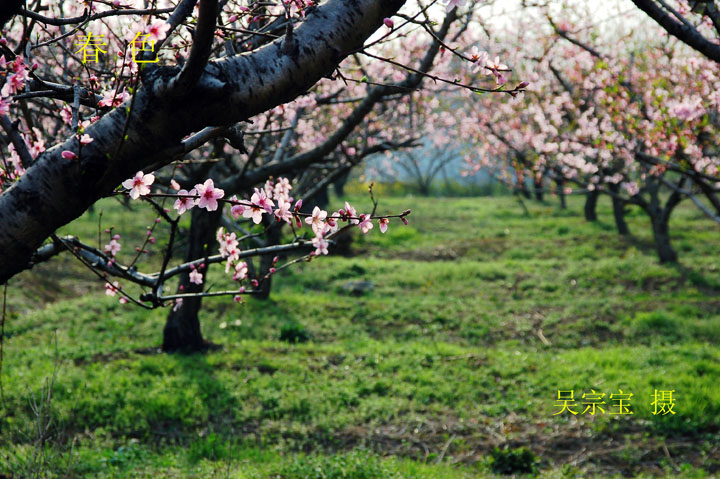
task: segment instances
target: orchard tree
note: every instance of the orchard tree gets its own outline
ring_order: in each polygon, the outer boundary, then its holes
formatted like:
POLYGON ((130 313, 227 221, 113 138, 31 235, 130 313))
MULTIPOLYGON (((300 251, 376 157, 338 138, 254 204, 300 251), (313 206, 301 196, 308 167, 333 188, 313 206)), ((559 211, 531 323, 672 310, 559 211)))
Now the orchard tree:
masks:
MULTIPOLYGON (((0 195, 0 246, 3 252, 0 262, 0 281, 4 282, 29 265, 33 254, 56 229, 77 217, 99 198, 112 194, 121 182, 142 170, 152 170, 169 163, 196 147, 201 140, 220 135, 227 127, 295 98, 324 76, 330 75, 344 57, 362 48, 364 41, 401 7, 404 2, 371 0, 348 2, 332 0, 311 9, 300 22, 295 22, 297 14, 287 20, 285 35, 249 54, 235 54, 210 61, 217 29, 218 0, 200 0, 192 40, 179 38, 175 46, 177 58, 183 61, 182 66, 162 66, 150 64, 141 69, 131 64, 127 99, 118 94, 121 71, 117 76, 115 91, 110 90, 110 110, 62 143, 49 148, 33 159, 31 151, 19 141, 12 142, 25 172, 0 195), (182 48, 188 48, 187 58, 183 58, 182 48), (84 135, 93 141, 86 143, 81 141, 84 135), (139 73, 131 74, 134 66, 139 73)), ((32 71, 34 63, 47 62, 47 75, 76 77, 85 65, 69 58, 66 65, 56 65, 51 54, 39 55, 40 42, 31 45, 36 36, 30 29, 44 29, 57 45, 66 25, 81 24, 107 16, 87 8, 80 16, 69 18, 57 10, 51 17, 25 11, 25 28, 11 28, 3 58, 12 64, 12 73, 7 76, 3 99, 6 111, 11 100, 21 102, 29 96, 72 99, 76 120, 81 100, 102 107, 96 100, 90 75, 86 86, 49 81, 32 71), (15 52, 34 52, 31 65, 15 52), (25 83, 30 91, 23 93, 25 83)), ((106 15, 170 14, 167 20, 156 20, 145 27, 159 50, 164 40, 193 15, 194 1, 183 1, 173 8, 138 11, 112 6, 106 15)), ((10 138, 19 136, 14 125, 5 130, 10 138)), ((75 4, 66 6, 71 14, 75 4)))
POLYGON ((349 203, 332 213, 318 207, 305 211, 297 194, 310 198, 370 154, 409 145, 415 140, 407 128, 388 128, 390 113, 410 104, 425 78, 471 91, 496 91, 517 95, 525 86, 460 84, 446 72, 429 74, 431 67, 456 62, 478 63, 444 43, 449 34, 456 41, 469 29, 475 5, 455 0, 441 4, 412 4, 393 18, 405 1, 346 0, 227 3, 183 0, 138 8, 122 2, 57 5, 35 11, 17 8, 4 33, 0 66, 6 72, 0 103, 6 148, 0 168, 0 221, 5 226, 0 233, 0 282, 61 252, 70 251, 104 282, 106 293, 145 308, 171 306, 164 339, 165 350, 198 350, 204 347, 197 314, 203 297, 231 295, 239 302, 244 294, 266 294, 272 274, 296 262, 326 254, 334 238, 351 228, 386 231, 392 218, 407 223, 409 211, 380 214, 371 191, 373 212, 359 212, 349 203), (121 261, 125 245, 120 231, 106 230, 107 244, 94 247, 73 236, 58 237, 54 232, 84 212, 100 198, 122 196, 144 202, 157 213, 156 223, 149 225, 147 237, 128 261, 121 261), (167 224, 167 242, 160 251, 162 262, 158 272, 142 273, 143 258, 155 247, 160 223, 167 224), (237 285, 229 290, 209 291, 206 283, 209 266, 221 262, 237 285), (173 246, 181 233, 180 216, 189 211, 192 216, 184 261, 173 265, 173 246), (279 231, 282 223, 292 227, 292 240, 281 245, 279 231), (299 250, 302 256, 278 265, 280 255, 299 250), (430 19, 444 11, 448 12, 438 26, 430 19), (68 139, 51 147, 51 139, 60 136, 68 139), (140 292, 134 295, 127 283, 140 285, 140 292), (389 102, 399 102, 401 108, 387 108, 389 102), (255 269, 251 257, 262 258, 255 269))
MULTIPOLYGON (((407 20, 409 24, 420 25, 423 29, 411 34, 402 34, 402 51, 391 41, 384 42, 377 53, 364 55, 370 62, 354 56, 348 67, 357 69, 363 73, 362 81, 345 81, 341 83, 324 80, 318 83, 310 94, 268 112, 259 122, 261 131, 246 130, 242 148, 248 157, 246 161, 240 161, 227 151, 227 161, 216 163, 209 171, 201 164, 194 170, 195 175, 217 177, 225 193, 250 198, 253 188, 261 181, 271 180, 274 175, 289 175, 295 178, 293 182, 300 191, 311 189, 312 195, 304 195, 305 207, 302 211, 309 214, 318 206, 322 209, 327 205, 327 185, 345 175, 369 155, 413 145, 418 138, 412 119, 413 113, 432 91, 420 91, 425 78, 452 78, 453 71, 448 68, 454 57, 450 52, 441 53, 446 38, 458 38, 474 20, 475 11, 469 9, 459 18, 456 9, 449 9, 442 23, 435 31, 429 21, 407 20), (397 122, 398 118, 410 114, 410 122, 397 122), (315 201, 307 205, 311 196, 315 201)), ((279 244, 283 222, 263 220, 263 238, 219 213, 208 218, 195 210, 185 260, 189 262, 200 259, 205 253, 205 245, 212 241, 210 236, 193 233, 214 230, 221 224, 247 237, 257 245, 267 248, 279 244)), ((199 333, 199 312, 202 298, 199 294, 171 309, 166 325, 164 347, 168 350, 183 349, 203 343, 199 333)), ((262 254, 258 265, 246 261, 250 277, 259 284, 252 291, 258 297, 268 297, 277 259, 273 253, 262 254)), ((186 273, 180 280, 177 293, 201 293, 203 284, 194 285, 186 273)), ((189 188, 197 179, 191 180, 184 174, 179 183, 189 188)), ((397 28, 391 19, 384 23, 390 33, 397 28)), ((267 195, 271 197, 272 181, 267 195)))
POLYGON ((485 141, 486 148, 497 147, 485 160, 475 162, 476 168, 505 158, 530 160, 529 167, 547 172, 558 182, 573 183, 587 192, 586 215, 592 220, 597 193, 609 194, 614 200, 616 221, 620 232, 627 231, 621 214, 625 204, 637 205, 649 216, 660 261, 675 262, 678 256, 670 244, 669 221, 674 208, 684 199, 689 198, 713 220, 719 221, 718 184, 718 91, 720 79, 712 62, 674 42, 648 46, 648 38, 637 33, 622 35, 616 31, 612 41, 594 31, 591 25, 576 25, 570 20, 554 20, 544 11, 549 27, 532 42, 525 42, 534 50, 525 52, 526 57, 535 59, 533 91, 519 100, 496 105, 482 104, 476 108, 480 123, 495 136, 495 141, 485 141))

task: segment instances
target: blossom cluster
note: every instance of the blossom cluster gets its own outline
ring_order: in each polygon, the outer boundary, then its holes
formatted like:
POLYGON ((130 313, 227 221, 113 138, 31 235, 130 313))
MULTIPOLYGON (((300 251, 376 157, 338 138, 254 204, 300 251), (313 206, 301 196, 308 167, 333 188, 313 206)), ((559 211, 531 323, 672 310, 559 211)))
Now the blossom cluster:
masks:
MULTIPOLYGON (((280 222, 295 225, 298 229, 303 227, 302 217, 304 216, 304 222, 311 227, 314 235, 311 242, 315 248, 314 255, 328 255, 328 237, 339 230, 341 221, 351 225, 357 225, 364 235, 374 227, 371 214, 358 214, 353 206, 345 201, 345 207, 331 214, 317 206, 313 209, 312 213, 308 215, 301 213, 302 199, 296 201, 293 207, 294 198, 289 194, 293 187, 287 178, 280 178, 276 181, 268 180, 262 188, 256 188, 249 201, 239 201, 234 195, 230 200, 231 206, 231 213, 235 219, 242 217, 251 219, 256 224, 261 223, 264 214, 280 222)), ((223 233, 218 233, 221 255, 228 258, 228 270, 232 262, 236 260, 239 252, 235 233, 223 233)), ((386 233, 389 222, 388 218, 379 218, 379 228, 382 233, 386 233)), ((404 215, 401 219, 407 224, 404 215)))
MULTIPOLYGON (((230 204, 230 214, 236 219, 244 218, 250 220, 255 224, 260 224, 266 218, 289 224, 298 228, 308 225, 313 232, 312 244, 315 249, 309 256, 328 255, 329 238, 340 229, 340 224, 345 222, 347 226, 357 226, 364 235, 374 228, 372 214, 360 213, 347 201, 344 207, 332 213, 315 206, 311 214, 302 213, 302 199, 295 201, 291 194, 293 187, 288 178, 278 178, 277 180, 269 179, 262 188, 256 188, 249 200, 240 200, 235 195, 226 200, 224 190, 215 186, 214 181, 210 179, 198 184, 189 191, 180 188, 179 184, 172 179, 171 186, 176 192, 174 207, 179 216, 195 207, 216 211, 222 202, 230 204)), ((235 232, 230 232, 221 227, 216 234, 221 257, 226 260, 225 273, 233 273, 233 279, 239 282, 248 279, 248 263, 241 260, 240 239, 235 232)), ((139 171, 132 177, 121 183, 130 198, 135 199, 152 195, 151 188, 156 176, 139 171)), ((204 264, 197 266, 193 264, 189 275, 190 282, 202 286, 204 279, 201 271, 205 268, 204 264)), ((106 253, 110 255, 113 263, 116 253, 120 250, 119 235, 115 235, 105 247, 106 253)), ((388 217, 378 217, 379 230, 384 233, 388 230, 389 221, 388 217)), ((109 283, 105 286, 107 294, 114 295, 119 288, 109 283)), ((279 257, 275 257, 268 274, 274 274, 279 257)), ((407 210, 400 217, 404 224, 408 224, 406 217, 411 211, 407 210)), ((250 279, 251 284, 256 287, 259 283, 256 279, 250 279)), ((241 293, 246 290, 242 286, 237 292, 241 293)))
MULTIPOLYGON (((232 196, 227 202, 231 204, 230 212, 235 219, 244 218, 251 219, 254 224, 261 224, 264 214, 282 223, 294 224, 300 229, 302 225, 301 216, 305 216, 305 223, 310 226, 314 234, 312 243, 316 249, 315 255, 328 254, 328 236, 339 230, 339 221, 358 226, 362 233, 367 233, 374 227, 371 214, 358 214, 353 206, 345 201, 345 208, 330 214, 316 206, 310 215, 301 214, 302 199, 296 201, 293 207, 294 198, 290 194, 292 186, 288 178, 280 178, 276 181, 268 180, 262 188, 256 188, 249 201, 232 196)), ((197 184, 189 191, 180 188, 174 181, 173 186, 177 191, 177 198, 174 204, 174 210, 180 215, 196 206, 211 211, 217 210, 220 201, 225 195, 224 190, 216 187, 212 179, 207 179, 203 184, 197 184)), ((132 178, 125 180, 122 185, 133 200, 151 193, 150 186, 155 180, 154 175, 140 171, 132 178)), ((221 254, 228 259, 228 269, 239 253, 238 244, 235 233, 224 233, 218 236, 221 254)), ((383 234, 387 231, 389 220, 383 217, 378 219, 379 229, 383 234)), ((406 212, 400 219, 407 225, 406 212)))
MULTIPOLYGON (((29 79, 30 70, 25 63, 22 56, 17 56, 13 61, 7 61, 5 55, 0 56, 0 77, 5 76, 5 82, 0 90, 0 115, 8 115, 12 101, 12 96, 23 91, 26 83, 29 79)), ((7 160, 6 169, 0 166, 0 192, 2 192, 2 185, 5 181, 10 182, 15 180, 24 174, 25 170, 22 165, 20 157, 15 149, 14 145, 11 142, 8 146, 8 150, 10 154, 7 160)), ((37 129, 33 129, 34 140, 29 142, 30 146, 30 152, 33 157, 45 150, 44 143, 37 129)), ((26 141, 30 138, 25 138, 26 141)))
MULTIPOLYGON (((478 47, 473 47, 470 53, 470 60, 473 65, 472 71, 475 72, 483 69, 486 75, 494 75, 497 85, 504 85, 507 81, 507 77, 502 74, 510 70, 506 64, 501 63, 499 56, 495 56, 492 60, 487 52, 479 50, 478 47)), ((526 83, 523 87, 528 85, 526 83)))
POLYGON ((7 75, 6 80, 0 92, 2 99, 0 105, 0 113, 6 114, 9 103, 8 98, 22 90, 29 79, 29 75, 30 71, 27 67, 22 56, 17 56, 12 62, 8 62, 3 54, 0 58, 0 69, 12 72, 7 75))

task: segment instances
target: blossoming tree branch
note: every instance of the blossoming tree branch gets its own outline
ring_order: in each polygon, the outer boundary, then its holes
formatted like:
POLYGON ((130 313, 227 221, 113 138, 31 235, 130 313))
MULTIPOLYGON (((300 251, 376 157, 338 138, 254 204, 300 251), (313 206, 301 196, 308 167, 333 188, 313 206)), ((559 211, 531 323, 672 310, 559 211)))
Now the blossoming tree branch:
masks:
POLYGON ((474 45, 466 44, 466 32, 476 29, 476 4, 462 1, 415 3, 369 1, 306 1, 227 3, 186 1, 155 3, 148 9, 121 2, 60 5, 34 11, 18 8, 10 18, 1 43, 0 69, 4 70, 0 114, 6 141, 0 166, 1 281, 61 253, 71 253, 101 280, 107 294, 144 307, 172 306, 165 332, 166 349, 195 348, 202 342, 197 314, 202 297, 267 293, 272 274, 296 262, 327 254, 334 238, 349 229, 386 231, 392 218, 406 222, 409 211, 380 213, 371 192, 372 211, 357 212, 349 203, 333 212, 314 200, 328 185, 372 154, 417 144, 414 122, 396 124, 395 112, 418 109, 424 97, 417 94, 424 85, 455 87, 471 92, 498 92, 516 96, 528 82, 509 83, 510 68, 474 45), (113 196, 147 204, 157 215, 145 239, 128 259, 124 232, 107 227, 105 244, 95 247, 73 235, 58 236, 55 231, 81 214, 98 199, 113 196), (239 286, 227 291, 210 291, 206 282, 210 264, 221 263, 239 286), (159 271, 142 272, 144 259, 153 249, 163 257, 159 271), (185 234, 188 246, 183 263, 173 262, 174 244, 185 234), (179 227, 180 217, 188 211, 192 218, 189 232, 179 227), (279 233, 284 223, 294 239, 283 245, 279 233), (301 256, 279 265, 280 257, 297 250, 301 256), (49 148, 45 143, 67 133, 67 139, 49 148), (168 292, 167 282, 177 280, 175 293, 168 292), (259 268, 254 267, 251 257, 261 257, 259 268), (163 229, 168 238, 155 238, 163 229), (303 210, 301 198, 312 206, 303 210))
MULTIPOLYGON (((6 42, 4 59, 12 65, 4 87, 3 112, 7 115, 10 102, 40 97, 72 96, 71 123, 76 126, 81 103, 110 109, 100 112, 87 123, 80 121, 81 134, 75 134, 62 143, 38 152, 19 141, 17 125, 4 123, 20 162, 21 170, 7 173, 18 177, 0 198, 0 219, 4 226, 0 235, 0 244, 5 253, 0 260, 0 281, 5 281, 29 265, 33 252, 59 227, 77 217, 99 198, 109 195, 119 183, 140 170, 157 169, 192 149, 203 139, 219 135, 219 128, 230 126, 296 97, 334 69, 346 55, 363 51, 363 42, 402 6, 402 1, 374 1, 344 2, 332 0, 320 5, 298 1, 278 5, 286 14, 265 15, 264 23, 271 26, 281 19, 281 28, 272 28, 274 41, 246 54, 232 54, 210 60, 217 31, 218 3, 212 0, 203 0, 198 3, 196 24, 191 38, 179 31, 179 41, 167 46, 176 48, 177 67, 149 63, 138 67, 139 58, 119 62, 114 88, 109 88, 101 98, 97 87, 98 77, 89 65, 76 65, 89 71, 89 89, 76 81, 69 85, 51 81, 33 70, 48 58, 33 54, 33 49, 62 45, 61 37, 68 34, 63 27, 77 22, 78 28, 94 18, 104 18, 103 12, 93 13, 96 4, 74 17, 51 17, 24 11, 20 13, 32 18, 32 26, 51 32, 47 41, 31 44, 32 32, 26 28, 18 29, 18 38, 6 42), (126 92, 120 86, 122 75, 129 75, 126 92), (21 55, 22 51, 31 52, 32 63, 21 55), (57 33, 50 28, 53 24, 59 25, 57 33), (189 50, 185 58, 179 51, 189 50), (202 128, 217 128, 212 133, 202 128)), ((172 40, 172 35, 192 15, 195 2, 182 1, 173 8, 139 12, 155 16, 168 15, 162 23, 148 20, 141 26, 158 48, 172 40)), ((256 12, 244 6, 234 16, 244 15, 257 23, 256 12)), ((107 12, 120 16, 133 11, 117 7, 107 12)), ((243 29, 253 39, 252 29, 243 29)), ((129 54, 117 52, 125 60, 129 54)), ((45 142, 40 138, 33 138, 34 142, 45 142)))
MULTIPOLYGON (((292 34, 249 55, 234 55, 219 60, 209 61, 218 7, 217 1, 201 0, 194 41, 186 62, 182 67, 162 67, 148 66, 141 71, 142 84, 137 83, 131 99, 103 116, 83 130, 93 141, 85 144, 75 136, 45 151, 27 167, 27 171, 0 196, 0 221, 4 226, 0 235, 0 244, 4 253, 0 259, 0 281, 4 282, 27 266, 33 253, 54 230, 77 217, 99 198, 110 194, 118 184, 137 171, 152 165, 160 166, 173 160, 172 149, 184 149, 189 140, 184 137, 209 125, 230 125, 293 98, 330 72, 347 53, 358 49, 366 38, 403 4, 398 1, 329 2, 319 7, 292 34)), ((191 11, 184 1, 178 5, 170 19, 170 24, 191 11)), ((29 72, 15 71, 22 76, 29 79, 29 72)))

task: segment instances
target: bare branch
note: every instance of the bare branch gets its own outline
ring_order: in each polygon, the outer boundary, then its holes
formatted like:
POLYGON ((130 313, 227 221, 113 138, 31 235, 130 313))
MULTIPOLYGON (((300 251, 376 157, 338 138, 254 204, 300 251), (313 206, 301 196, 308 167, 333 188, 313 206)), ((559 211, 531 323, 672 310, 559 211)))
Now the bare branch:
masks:
POLYGON ((173 78, 167 86, 167 91, 158 93, 168 93, 174 95, 184 94, 195 85, 204 71, 210 57, 214 37, 218 5, 218 0, 200 0, 197 27, 194 34, 193 43, 188 59, 177 76, 173 78))
POLYGON ((54 18, 41 15, 35 12, 24 9, 21 12, 24 16, 48 25, 58 26, 85 23, 91 21, 112 16, 133 15, 155 15, 169 13, 176 9, 174 8, 154 9, 122 9, 110 10, 90 15, 85 11, 84 15, 76 17, 64 18, 54 18))
POLYGON ((27 145, 16 127, 7 115, 0 115, 0 125, 5 130, 21 160, 21 163, 24 168, 28 168, 34 160, 28 149, 27 145))
POLYGON ((683 23, 672 18, 668 12, 656 4, 654 0, 632 0, 635 5, 647 14, 669 33, 712 60, 720 63, 720 45, 719 45, 704 37, 694 26, 683 23))

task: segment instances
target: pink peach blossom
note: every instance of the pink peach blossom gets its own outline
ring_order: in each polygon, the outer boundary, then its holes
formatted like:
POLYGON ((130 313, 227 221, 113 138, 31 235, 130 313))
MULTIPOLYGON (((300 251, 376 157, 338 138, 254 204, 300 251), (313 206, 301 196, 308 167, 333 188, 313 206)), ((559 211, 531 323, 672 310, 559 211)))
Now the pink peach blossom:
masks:
POLYGON ((195 186, 196 194, 200 197, 197 201, 197 206, 201 208, 205 208, 209 211, 215 211, 218 207, 218 201, 216 200, 223 198, 224 194, 224 190, 215 187, 212 179, 208 179, 202 184, 196 184, 195 186))
POLYGON ((189 275, 189 280, 190 282, 198 285, 202 285, 203 281, 203 275, 196 270, 192 270, 189 275))
POLYGON ((388 228, 389 220, 386 218, 381 218, 379 221, 379 228, 382 234, 386 232, 388 228))
POLYGON ((364 234, 368 233, 374 226, 371 220, 370 215, 362 214, 361 213, 360 217, 360 221, 358 225, 361 230, 364 234))
POLYGON ((185 212, 193 208, 196 204, 197 200, 190 197, 197 195, 197 191, 193 189, 189 192, 183 189, 180 189, 177 194, 179 195, 175 202, 173 206, 179 215, 181 215, 185 212))
POLYGON ((316 234, 320 234, 325 226, 325 220, 327 216, 327 212, 321 209, 317 206, 315 206, 312 213, 312 216, 305 218, 305 222, 311 226, 313 230, 316 234))
POLYGON ((126 180, 122 184, 123 188, 130 190, 130 198, 135 199, 150 193, 150 189, 149 186, 155 181, 155 176, 151 174, 145 175, 142 171, 138 171, 134 177, 126 180))

